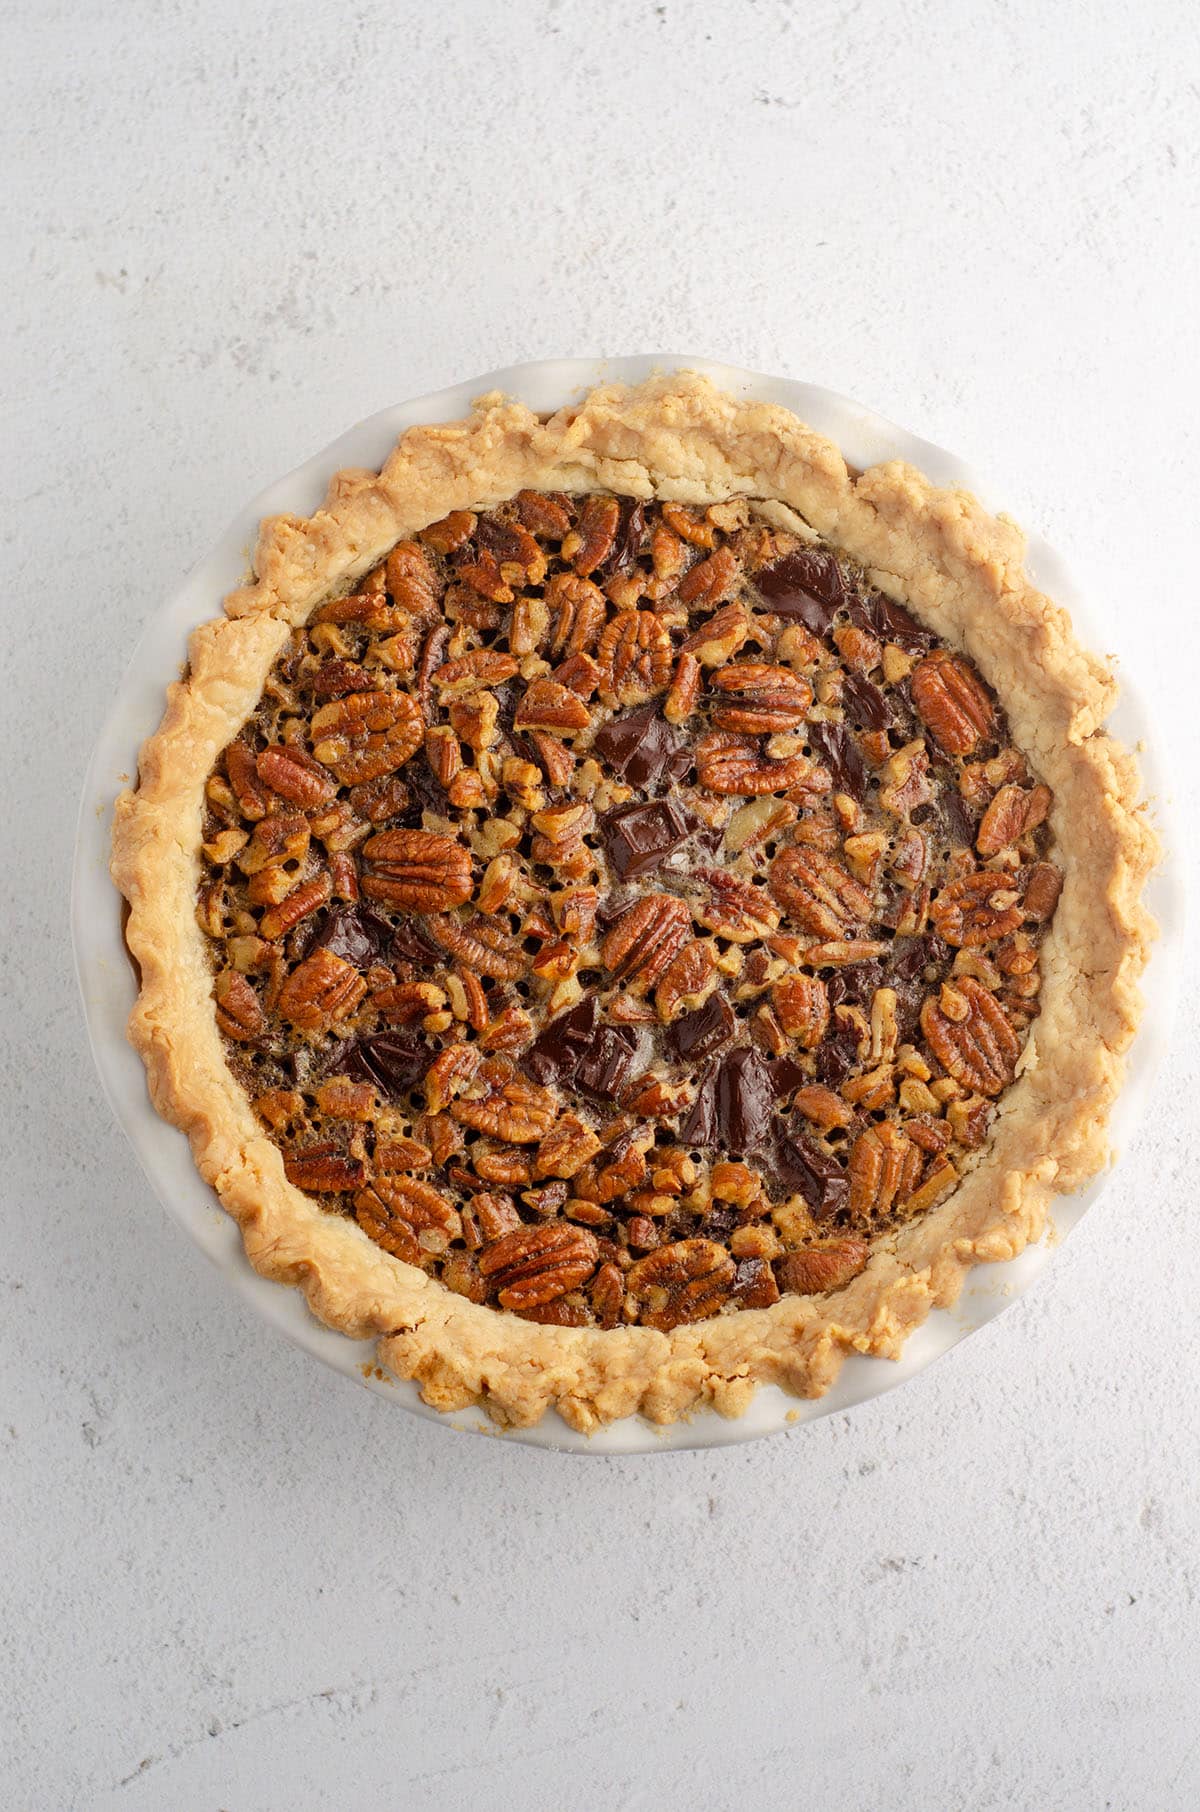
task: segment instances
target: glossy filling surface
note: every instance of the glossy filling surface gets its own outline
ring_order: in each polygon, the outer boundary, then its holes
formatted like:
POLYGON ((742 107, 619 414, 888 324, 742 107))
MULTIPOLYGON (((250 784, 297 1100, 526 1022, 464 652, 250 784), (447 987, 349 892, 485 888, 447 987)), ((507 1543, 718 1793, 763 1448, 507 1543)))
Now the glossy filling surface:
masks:
POLYGON ((607 496, 524 493, 484 515, 459 511, 398 546, 352 595, 329 600, 290 639, 254 713, 209 780, 198 915, 213 948, 215 1008, 230 1060, 296 1185, 468 1299, 562 1326, 672 1325, 844 1284, 866 1264, 870 1240, 942 1201, 981 1148, 1038 1006, 1038 950, 1061 886, 1048 850, 1050 795, 1009 740, 1002 708, 975 670, 797 521, 765 520, 742 498, 700 509, 607 496))

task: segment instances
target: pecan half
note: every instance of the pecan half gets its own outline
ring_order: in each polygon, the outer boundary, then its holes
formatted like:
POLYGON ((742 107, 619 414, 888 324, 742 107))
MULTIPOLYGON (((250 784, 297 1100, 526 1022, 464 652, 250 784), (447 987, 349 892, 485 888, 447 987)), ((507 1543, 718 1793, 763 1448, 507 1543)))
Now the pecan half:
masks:
POLYGON ((468 970, 500 981, 515 981, 525 974, 528 966, 527 957, 518 943, 504 927, 481 917, 466 923, 456 917, 431 917, 426 927, 428 935, 468 970))
POLYGON ((365 1166, 361 1160, 348 1154, 332 1141, 307 1146, 284 1157, 284 1168, 288 1181, 298 1188, 311 1193, 346 1193, 362 1186, 365 1175, 365 1166))
POLYGON ((694 916, 700 924, 735 943, 746 944, 765 938, 779 926, 780 915, 765 889, 721 869, 705 869, 697 872, 708 888, 708 897, 693 905, 694 916))
POLYGON ((583 1228, 564 1222, 515 1228, 485 1248, 478 1258, 479 1271, 497 1291, 501 1306, 517 1312, 549 1303, 584 1284, 596 1267, 600 1250, 595 1236, 583 1228))
POLYGON ((645 702, 670 684, 674 663, 674 652, 668 631, 652 611, 625 610, 618 612, 602 631, 597 644, 596 655, 600 670, 599 691, 605 702, 628 706, 645 702))
POLYGON ((329 773, 303 749, 288 745, 270 745, 256 756, 257 776, 271 791, 304 809, 310 809, 336 798, 337 789, 329 773))
POLYGON ((355 1197, 355 1216, 362 1229, 376 1243, 404 1262, 422 1266, 446 1251, 461 1230, 461 1218, 449 1200, 435 1187, 416 1178, 403 1176, 376 1176, 370 1185, 355 1197))
POLYGON ((869 1257, 869 1247, 866 1241, 859 1239, 843 1239, 804 1247, 786 1255, 775 1264, 776 1276, 781 1290, 798 1294, 816 1294, 842 1288, 865 1268, 869 1257))
POLYGON ((771 988, 771 1000, 779 1024, 788 1036, 797 1039, 804 1049, 814 1049, 820 1044, 828 1027, 830 1012, 825 983, 819 977, 797 974, 782 979, 771 988))
POLYGON ((512 1144, 540 1144, 555 1122, 558 1114, 558 1099, 553 1090, 532 1083, 516 1071, 510 1060, 499 1057, 489 1059, 481 1068, 469 1096, 461 1096, 451 1104, 451 1115, 461 1124, 512 1144))
POLYGON ((625 911, 607 934, 601 947, 601 960, 620 982, 636 982, 641 989, 649 988, 657 981, 688 936, 691 928, 691 916, 685 904, 674 896, 656 893, 644 896, 625 911))
POLYGON ((587 704, 570 688, 550 678, 539 678, 531 682, 517 708, 514 719, 515 729, 538 729, 557 734, 573 734, 590 723, 591 717, 587 704))
POLYGON ((957 947, 974 948, 1002 938, 1019 928, 1024 916, 1022 906, 1008 876, 990 871, 977 871, 947 885, 930 907, 930 915, 936 929, 946 942, 957 947))
POLYGON ((315 758, 332 770, 343 785, 353 785, 379 778, 403 766, 423 743, 424 719, 416 701, 403 692, 375 691, 356 693, 322 706, 312 717, 315 758))
POLYGON ((922 1151, 892 1122, 886 1121, 861 1133, 852 1150, 848 1170, 850 1186, 848 1208, 853 1218, 862 1219, 886 1215, 895 1203, 904 1201, 915 1189, 923 1163, 922 1151))
POLYGON ((248 980, 234 969, 226 969, 217 976, 214 986, 217 1024, 227 1037, 240 1041, 257 1038, 265 1032, 267 1023, 258 995, 248 980))
POLYGON ((913 702, 934 740, 947 755, 963 755, 971 753, 994 726, 994 712, 988 693, 969 665, 959 657, 945 650, 936 649, 920 661, 912 674, 910 683, 913 702))
POLYGON ((769 891, 788 914, 805 928, 823 938, 839 940, 870 919, 873 901, 867 890, 833 859, 814 849, 799 846, 781 852, 772 862, 769 874, 769 891))
POLYGON ((627 1297, 639 1306, 641 1323, 665 1332, 684 1323, 706 1319, 720 1309, 731 1295, 736 1267, 729 1253, 713 1241, 694 1237, 663 1246, 634 1262, 626 1276, 627 1297))
POLYGON ((690 569, 681 580, 677 589, 677 596, 694 610, 702 608, 712 610, 729 598, 737 587, 740 577, 740 569, 736 557, 728 547, 720 547, 706 559, 690 569))
POLYGON ((801 753, 777 760, 766 755, 758 743, 750 738, 719 730, 698 738, 695 747, 697 774, 701 785, 720 795, 746 796, 789 791, 794 788, 821 791, 829 784, 829 774, 801 753))
POLYGON ((702 1004, 718 980, 715 955, 711 943, 693 939, 684 943, 667 964, 655 989, 655 1003, 660 1021, 668 1024, 682 1011, 690 1011, 702 1004))
POLYGON ((793 729, 803 722, 813 699, 812 687, 806 679, 786 667, 749 662, 737 662, 715 674, 711 684, 722 700, 712 711, 712 721, 718 728, 748 734, 769 734, 793 729))
POLYGON ((565 539, 562 552, 571 561, 577 574, 585 576, 601 566, 612 550, 620 520, 620 506, 616 497, 598 494, 587 496, 582 506, 576 530, 565 539))
POLYGON ((984 813, 976 839, 976 850, 985 858, 994 856, 1017 842, 1046 819, 1051 803, 1050 789, 1043 784, 1038 784, 1029 791, 1012 784, 1001 786, 984 813))
POLYGON ((367 983, 354 967, 323 946, 317 948, 289 974, 280 991, 277 1004, 280 1015, 301 1030, 318 1030, 346 1017, 356 1009, 366 992, 367 983))
POLYGON ((361 885, 365 897, 417 912, 440 913, 467 902, 472 892, 471 853, 453 837, 424 831, 400 829, 381 832, 370 838, 363 846, 364 870, 361 885))
POLYGON ((1000 1094, 1013 1080, 1021 1046, 1017 1035, 992 993, 973 977, 957 977, 952 987, 926 999, 921 1011, 921 1027, 934 1054, 950 1076, 977 1094, 990 1097, 1000 1094))

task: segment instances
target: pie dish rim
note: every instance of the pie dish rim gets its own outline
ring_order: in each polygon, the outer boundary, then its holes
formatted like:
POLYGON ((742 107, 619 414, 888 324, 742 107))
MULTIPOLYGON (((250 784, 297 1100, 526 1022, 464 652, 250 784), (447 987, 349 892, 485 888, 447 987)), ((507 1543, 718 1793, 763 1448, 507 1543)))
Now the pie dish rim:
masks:
MULTIPOLYGON (((820 420, 823 405, 834 413, 842 412, 843 424, 841 430, 834 428, 834 436, 845 448, 846 444, 844 418, 849 414, 860 431, 860 440, 857 446, 852 442, 849 450, 856 455, 854 464, 862 466, 866 460, 856 456, 861 449, 863 436, 869 440, 871 436, 884 443, 880 449, 893 456, 900 455, 912 461, 940 482, 966 483, 977 493, 987 489, 958 462, 910 436, 845 399, 836 398, 830 393, 818 391, 814 387, 794 384, 786 380, 767 379, 725 367, 716 367, 706 361, 673 359, 663 356, 647 355, 644 359, 614 362, 601 372, 587 361, 576 361, 566 365, 558 362, 542 362, 531 367, 523 367, 473 380, 435 397, 419 399, 414 403, 383 412, 352 430, 331 448, 320 454, 255 502, 239 520, 184 588, 188 601, 186 618, 178 608, 178 604, 168 607, 173 617, 178 615, 180 621, 194 624, 198 619, 191 604, 198 580, 207 568, 220 563, 226 577, 218 582, 218 594, 211 591, 211 580, 202 580, 210 598, 209 611, 211 615, 211 598, 227 590, 229 566, 225 564, 233 536, 237 536, 240 551, 243 523, 254 520, 258 515, 271 513, 280 507, 279 492, 287 492, 289 499, 296 499, 302 488, 318 470, 327 476, 334 465, 342 466, 350 456, 349 443, 353 442, 356 448, 365 446, 368 439, 384 438, 385 450, 397 427, 413 420, 445 420, 464 413, 464 401, 484 389, 502 389, 518 395, 539 377, 544 381, 548 373, 553 373, 552 381, 560 397, 597 380, 635 382, 650 369, 668 370, 672 368, 704 372, 721 388, 743 392, 751 385, 762 386, 775 399, 816 428, 829 432, 831 424, 820 420)), ((771 1421, 771 1426, 784 1425, 799 1413, 828 1413, 846 1405, 838 1400, 837 1389, 816 1402, 798 1404, 796 1399, 781 1396, 776 1415, 771 1421)), ((748 1438, 768 1429, 751 1425, 760 1421, 761 1417, 753 1416, 732 1424, 721 1421, 720 1428, 724 1439, 748 1438)), ((1057 600, 1062 601, 1065 594, 1074 607, 1078 604, 1069 582, 1064 586, 1061 573, 1050 583, 1043 574, 1039 574, 1042 584, 1054 591, 1057 600)), ((664 1444, 662 1436, 646 1427, 646 1439, 623 1443, 621 1450, 628 1451, 643 1446, 658 1447, 664 1444)), ((1061 1228, 1070 1218, 1064 1209, 1078 1206, 1078 1214, 1084 1210, 1079 1198, 1058 1198, 1056 1220, 1061 1228)), ((563 1435, 569 1436, 565 1444, 574 1445, 578 1437, 571 1438, 573 1432, 561 1425, 548 1431, 551 1438, 538 1443, 548 1445, 564 1445, 563 1435)), ((300 1306, 307 1324, 304 1334, 317 1327, 302 1309, 299 1297, 291 1293, 273 1292, 274 1297, 300 1306)), ((390 1394, 404 1401, 412 1387, 390 1382, 385 1387, 390 1394)), ((161 672, 159 685, 148 682, 154 703, 154 716, 161 708, 161 672)), ((119 716, 123 699, 130 689, 133 677, 133 671, 122 689, 113 712, 114 719, 119 716)), ((670 1445, 693 1445, 708 1444, 713 1435, 710 1429, 707 1440, 691 1439, 684 1441, 669 1441, 670 1445)), ((901 1378, 893 1371, 880 1382, 878 1388, 886 1388, 901 1378)), ((373 464, 378 462, 365 452, 359 452, 354 464, 373 464)), ((320 1329, 322 1347, 332 1338, 340 1347, 345 1344, 340 1337, 327 1335, 324 1329, 320 1329)), ((1155 899, 1155 908, 1161 922, 1167 918, 1160 899, 1155 899)), ((468 1427, 479 1422, 478 1412, 466 1411, 468 1427)), ((133 662, 135 671, 143 661, 145 649, 145 643, 133 662)), ((529 1439, 537 1438, 537 1429, 525 1429, 517 1431, 529 1439)), ((301 1336, 299 1328, 289 1330, 302 1339, 300 1343, 311 1346, 314 1342, 301 1336)), ((603 1437, 593 1436, 586 1444, 594 1450, 603 1437)), ((1132 700, 1127 677, 1123 676, 1126 701, 1132 700)), ((168 1196, 168 1206, 174 1207, 176 1200, 173 1187, 168 1196)), ((364 1362, 355 1354, 349 1363, 356 1368, 364 1362)), ((1031 543, 1030 558, 1031 563, 1040 545, 1031 543)), ((689 1433, 693 1436, 700 1432, 695 1421, 689 1427, 689 1433)), ((124 1112, 118 1106, 118 1113, 134 1136, 124 1112)), ((1085 646, 1097 638, 1085 635, 1081 638, 1085 646)), ((536 407, 544 407, 543 398, 532 398, 536 407)), ((850 1394, 854 1397, 854 1380, 848 1380, 850 1394)), ((877 1394, 875 1390, 858 1391, 857 1395, 877 1394)), ((77 895, 76 929, 78 938, 79 918, 77 895)), ((1119 1099, 1124 1100, 1129 1092, 1128 1084, 1119 1099)), ((871 1366, 870 1360, 861 1360, 858 1364, 871 1366)), ((122 960, 121 964, 128 978, 128 967, 122 960)), ((427 1412, 444 1417, 444 1411, 427 1412)), ((163 1194, 159 1179, 155 1176, 156 1183, 163 1194)), ((204 1188, 205 1196, 211 1201, 208 1191, 204 1188)), ((704 1421, 716 1420, 705 1415, 704 1421)), ((964 1327, 955 1337, 968 1330, 964 1327)), ((883 1368, 874 1367, 872 1371, 877 1372, 883 1368)), ((1154 778, 1152 773, 1149 777, 1152 785, 1154 778)), ((142 687, 143 699, 147 688, 142 687)), ((1081 613, 1075 608, 1076 618, 1081 613)), ((143 1111, 150 1112, 147 1104, 143 1111)), ((489 1315, 495 1311, 482 1311, 489 1315)), ((191 1169, 191 1159, 186 1162, 191 1169)), ((349 1369, 343 1363, 341 1369, 349 1369)), ((331 1356, 327 1351, 322 1356, 331 1356)), ((140 1079, 140 1065, 137 1072, 140 1079)))

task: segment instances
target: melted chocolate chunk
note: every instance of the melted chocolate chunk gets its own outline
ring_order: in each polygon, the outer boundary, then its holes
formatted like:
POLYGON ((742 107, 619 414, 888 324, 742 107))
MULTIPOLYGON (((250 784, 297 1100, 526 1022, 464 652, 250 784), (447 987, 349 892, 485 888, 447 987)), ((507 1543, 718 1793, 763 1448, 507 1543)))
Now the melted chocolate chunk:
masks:
POLYGON ((520 1058, 521 1065, 539 1084, 546 1085, 572 1079, 578 1065, 590 1046, 595 1035, 600 1005, 595 995, 588 995, 570 1009, 547 1024, 520 1058))
POLYGON ((574 1073, 575 1087, 598 1099, 611 1101, 631 1068, 637 1048, 636 1036, 631 1027, 604 1025, 599 1027, 580 1059, 574 1073))
POLYGON ((945 786, 940 799, 942 814, 951 843, 960 848, 973 849, 977 832, 977 825, 975 815, 959 791, 952 776, 945 786))
POLYGON ((418 918, 410 918, 401 922, 395 929, 390 948, 392 960, 410 964, 420 969, 441 967, 446 961, 446 952, 428 936, 418 918))
POLYGON ((775 1100, 775 1091, 768 1061, 758 1049, 742 1047, 729 1052, 721 1062, 717 1096, 718 1131, 721 1143, 731 1152, 737 1154, 758 1150, 766 1139, 772 1124, 775 1100))
POLYGON ((332 908, 327 914, 312 944, 312 948, 325 947, 332 954, 361 969, 380 959, 388 948, 393 936, 393 926, 388 920, 368 907, 357 905, 345 905, 332 908))
POLYGON ((709 1208, 696 1231, 698 1236, 719 1242, 725 1240, 737 1224, 737 1210, 726 1203, 714 1202, 709 1208))
POLYGON ((642 502, 624 498, 620 505, 621 514, 613 546, 598 571, 606 579, 626 572, 634 565, 640 553, 645 530, 645 507, 642 502))
POLYGON ((771 613, 787 618, 796 618, 815 635, 827 634, 836 613, 845 601, 845 588, 838 562, 833 555, 811 548, 800 548, 756 573, 753 581, 771 613))
POLYGON ((836 789, 857 801, 864 799, 867 783, 867 775, 863 757, 852 731, 844 724, 813 721, 808 726, 809 743, 819 760, 830 772, 836 789))
POLYGON ((651 702, 604 724, 596 734, 592 747, 593 754, 615 772, 627 785, 649 791, 655 789, 665 778, 681 779, 691 765, 692 756, 685 737, 659 715, 657 703, 651 702))
POLYGON ((772 1086, 777 1099, 781 1099, 797 1090, 807 1079, 807 1073, 802 1064, 789 1055, 783 1055, 770 1061, 769 1067, 772 1086))
POLYGON ((790 1193, 801 1193, 815 1219, 825 1219, 845 1206, 849 1192, 848 1178, 837 1161, 801 1133, 795 1136, 783 1135, 777 1140, 771 1158, 771 1168, 779 1184, 790 1193))
POLYGON ((883 640, 893 643, 909 653, 924 653, 933 645, 935 638, 930 632, 922 628, 906 609, 877 591, 871 597, 871 613, 875 633, 883 640))
POLYGON ((685 1147, 705 1151, 715 1146, 717 1133, 717 1101, 718 1065, 714 1064, 701 1077, 696 1097, 680 1131, 681 1142, 685 1147))
POLYGON ((675 1061, 698 1063, 708 1058, 732 1037, 737 1025, 736 1017, 726 999, 720 993, 714 993, 699 1007, 677 1019, 667 1030, 665 1040, 668 1051, 675 1061))
POLYGON ((664 799, 641 804, 635 803, 612 809, 600 818, 600 834, 612 869, 620 880, 634 879, 655 871, 686 841, 692 827, 692 820, 674 800, 664 799))
POLYGON ((410 799, 406 810, 392 821, 397 827, 419 829, 423 828, 423 814, 426 809, 440 818, 453 817, 454 813, 445 789, 422 758, 411 763, 405 769, 405 780, 410 790, 410 799))
POLYGON ((374 1084, 387 1097, 398 1101, 410 1094, 423 1078, 434 1053, 422 1039, 411 1033, 395 1031, 379 1033, 354 1041, 344 1053, 339 1072, 374 1084))
POLYGON ((869 732, 889 729, 895 721, 895 714, 888 699, 880 689, 862 675, 851 672, 844 675, 842 691, 843 705, 847 715, 869 732))
POLYGON ((817 1051, 817 1070, 820 1081, 836 1089, 850 1076, 857 1064, 859 1033, 849 1028, 842 1028, 827 1036, 817 1051))

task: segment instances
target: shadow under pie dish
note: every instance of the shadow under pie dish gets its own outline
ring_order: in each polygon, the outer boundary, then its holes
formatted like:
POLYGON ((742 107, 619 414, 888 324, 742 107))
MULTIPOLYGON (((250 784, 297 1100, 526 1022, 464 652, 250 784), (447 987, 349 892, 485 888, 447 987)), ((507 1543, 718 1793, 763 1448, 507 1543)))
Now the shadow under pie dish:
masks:
POLYGON ((380 1335, 380 1359, 442 1408, 479 1400, 504 1421, 530 1423, 551 1404, 580 1429, 635 1411, 666 1421, 703 1403, 736 1414, 760 1381, 816 1396, 851 1350, 889 1355, 978 1259, 1010 1258, 1041 1231, 1049 1198, 1084 1183, 1107 1157, 1104 1125, 1135 1023, 1149 924, 1137 898, 1154 855, 1130 758, 1100 730, 1113 682, 1024 577, 1019 533, 898 463, 852 474, 835 448, 778 406, 734 401, 698 377, 603 389, 546 420, 492 396, 466 422, 409 431, 380 473, 339 473, 322 512, 264 522, 252 580, 192 639, 190 669, 117 812, 114 872, 131 905, 127 935, 143 984, 132 1026, 159 1110, 189 1133, 199 1168, 237 1219, 256 1269, 302 1287, 319 1317, 351 1335, 380 1335))

